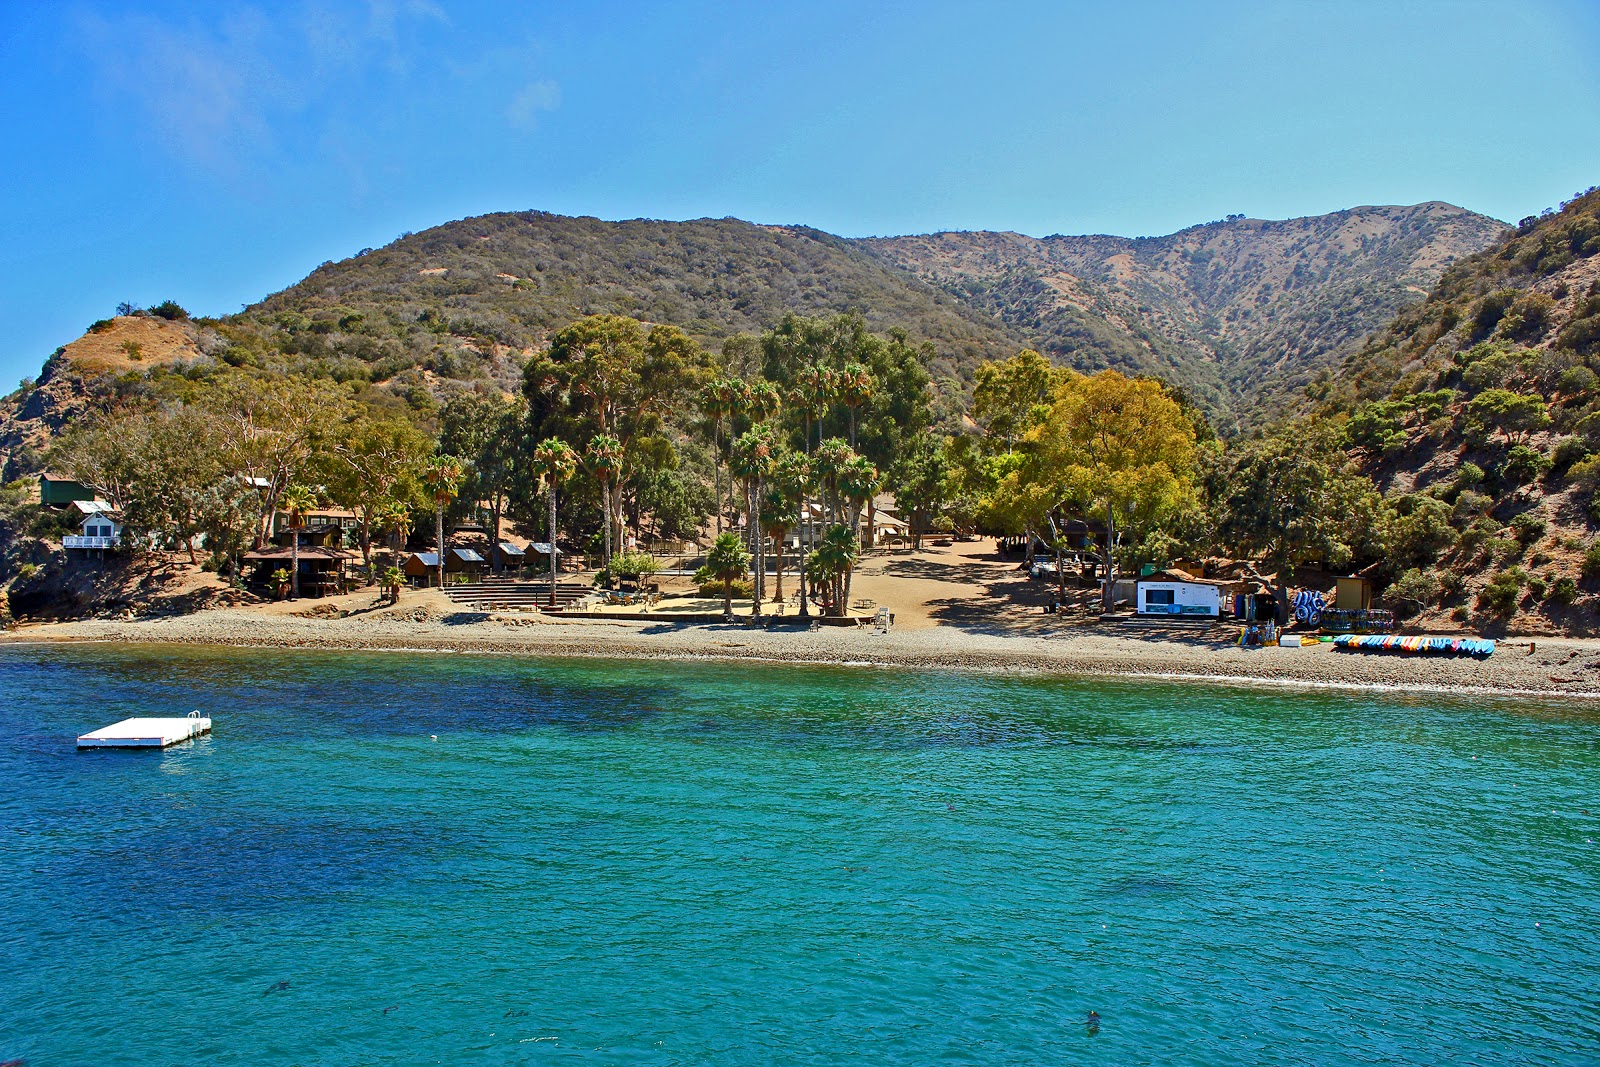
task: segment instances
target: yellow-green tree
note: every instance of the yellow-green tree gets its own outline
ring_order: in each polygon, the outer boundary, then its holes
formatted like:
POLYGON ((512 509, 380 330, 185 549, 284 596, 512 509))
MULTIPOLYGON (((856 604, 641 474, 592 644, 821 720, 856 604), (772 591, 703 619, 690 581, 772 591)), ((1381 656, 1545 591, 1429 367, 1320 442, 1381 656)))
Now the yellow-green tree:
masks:
POLYGON ((1040 513, 1062 503, 1106 522, 1107 598, 1109 603, 1117 547, 1124 530, 1138 536, 1158 528, 1195 502, 1194 476, 1196 443, 1193 423, 1157 380, 1127 378, 1111 369, 1092 376, 1064 375, 1055 388, 1049 415, 1027 432, 1025 442, 1030 460, 1003 484, 1021 511, 1040 513))

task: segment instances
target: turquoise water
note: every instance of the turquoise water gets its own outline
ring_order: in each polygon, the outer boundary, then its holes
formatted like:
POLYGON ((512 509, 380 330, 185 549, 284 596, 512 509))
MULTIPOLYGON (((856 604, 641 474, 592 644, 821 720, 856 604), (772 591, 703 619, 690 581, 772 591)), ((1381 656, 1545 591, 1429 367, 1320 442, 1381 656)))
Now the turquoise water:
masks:
POLYGON ((1600 1060, 1600 719, 1596 706, 841 669, 437 656, 0 648, 0 1056, 32 1064, 306 1064, 1592 1064, 1600 1060), (215 736, 163 752, 74 752, 73 735, 135 713, 212 713, 215 736))

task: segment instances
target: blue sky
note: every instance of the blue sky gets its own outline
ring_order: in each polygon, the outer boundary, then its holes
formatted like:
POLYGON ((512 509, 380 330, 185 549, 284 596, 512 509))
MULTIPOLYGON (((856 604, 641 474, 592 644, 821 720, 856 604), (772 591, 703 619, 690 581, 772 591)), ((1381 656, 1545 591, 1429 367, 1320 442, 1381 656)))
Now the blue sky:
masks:
POLYGON ((124 299, 143 306, 171 297, 197 313, 224 314, 296 281, 317 264, 462 215, 531 208, 606 218, 734 216, 860 235, 962 229, 1154 235, 1235 213, 1278 219, 1365 204, 1446 200, 1514 222, 1600 180, 1600 5, 1591 0, 1482 2, 1000 3, 915 2, 694 3, 516 2, 49 3, 0 0, 0 111, 7 159, 0 171, 0 382, 8 386, 124 299))

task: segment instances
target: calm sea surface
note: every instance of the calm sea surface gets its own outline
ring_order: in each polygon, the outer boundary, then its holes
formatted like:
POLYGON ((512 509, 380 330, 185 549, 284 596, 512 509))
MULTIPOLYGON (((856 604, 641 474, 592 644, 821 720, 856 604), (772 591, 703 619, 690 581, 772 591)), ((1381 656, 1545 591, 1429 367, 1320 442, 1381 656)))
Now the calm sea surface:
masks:
POLYGON ((102 648, 0 650, 0 1051, 42 1065, 286 1064, 1596 1064, 1600 1050, 1600 710, 1594 705, 775 666, 102 648), (212 714, 213 737, 162 752, 75 752, 73 736, 132 714, 212 714))

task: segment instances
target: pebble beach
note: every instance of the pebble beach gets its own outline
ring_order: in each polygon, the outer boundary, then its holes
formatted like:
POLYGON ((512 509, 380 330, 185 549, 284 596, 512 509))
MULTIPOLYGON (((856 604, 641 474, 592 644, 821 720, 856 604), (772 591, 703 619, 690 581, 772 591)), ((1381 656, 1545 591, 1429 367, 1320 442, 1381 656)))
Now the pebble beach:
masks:
POLYGON ((941 625, 876 632, 870 627, 753 627, 744 622, 709 624, 559 618, 534 614, 464 612, 436 594, 424 592, 395 607, 347 615, 231 607, 172 617, 127 620, 95 619, 27 626, 5 634, 5 642, 104 642, 576 657, 749 660, 870 667, 924 668, 1168 678, 1425 691, 1495 692, 1600 697, 1600 642, 1546 638, 1504 641, 1488 659, 1340 651, 1327 644, 1244 649, 1228 643, 1223 627, 1200 633, 1143 632, 1122 627, 1063 627, 1052 632, 1009 632, 997 627, 941 625))

